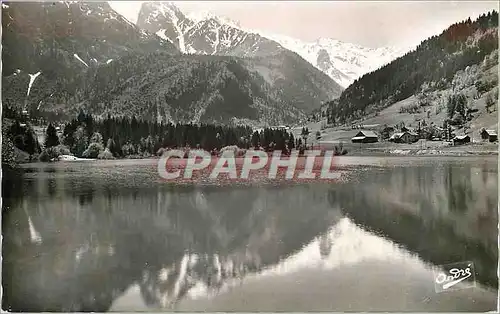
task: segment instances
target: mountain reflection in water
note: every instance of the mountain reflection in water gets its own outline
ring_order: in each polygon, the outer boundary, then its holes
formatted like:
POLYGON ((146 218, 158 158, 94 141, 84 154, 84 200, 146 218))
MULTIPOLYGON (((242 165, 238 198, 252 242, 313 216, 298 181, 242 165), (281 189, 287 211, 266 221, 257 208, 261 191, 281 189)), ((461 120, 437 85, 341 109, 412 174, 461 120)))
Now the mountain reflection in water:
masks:
MULTIPOLYGON (((149 165, 114 162, 96 166, 91 173, 78 165, 58 164, 6 179, 3 215, 3 307, 16 311, 120 311, 161 309, 166 310, 333 310, 467 310, 495 310, 497 243, 497 202, 498 174, 495 162, 438 162, 376 168, 365 172, 357 181, 339 185, 314 184, 293 186, 231 187, 174 186, 154 183, 155 169, 149 165), (330 303, 316 305, 287 299, 278 304, 284 294, 293 292, 293 284, 278 284, 280 278, 302 277, 304 284, 292 299, 301 300, 321 285, 324 293, 342 295, 343 285, 355 284, 363 274, 381 274, 383 270, 408 273, 405 277, 412 289, 435 295, 432 274, 433 266, 467 260, 474 262, 479 289, 462 291, 466 297, 443 304, 423 301, 414 305, 390 298, 379 308, 359 302, 358 307, 342 306, 342 299, 326 296, 330 303), (260 283, 266 282, 267 278, 276 284, 266 283, 272 294, 256 303, 223 305, 223 297, 249 299, 257 292, 248 290, 254 285, 265 295, 260 283), (311 280, 306 278, 327 277, 333 275, 332 281, 311 280)), ((392 279, 384 277, 376 281, 388 285, 392 279)))

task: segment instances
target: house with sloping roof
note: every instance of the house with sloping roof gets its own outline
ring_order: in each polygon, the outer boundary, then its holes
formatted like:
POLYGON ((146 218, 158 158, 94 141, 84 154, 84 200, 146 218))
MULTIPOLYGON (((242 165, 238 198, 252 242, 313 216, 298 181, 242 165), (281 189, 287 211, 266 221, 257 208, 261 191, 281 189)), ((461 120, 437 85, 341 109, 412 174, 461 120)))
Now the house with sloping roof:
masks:
POLYGON ((487 140, 490 142, 494 142, 498 140, 497 130, 489 130, 483 129, 481 132, 481 137, 483 140, 487 140))
POLYGON ((373 143, 378 142, 378 136, 375 132, 366 130, 363 130, 359 132, 351 139, 352 143, 373 143))
POLYGON ((395 130, 394 127, 389 126, 385 126, 380 130, 380 134, 383 140, 384 139, 388 139, 390 136, 390 134, 394 133, 395 130))
POLYGON ((397 140, 401 138, 401 136, 405 133, 403 132, 396 132, 398 133, 393 133, 389 138, 388 140, 392 142, 396 142, 397 140))
POLYGON ((415 133, 406 131, 404 132, 394 133, 389 139, 389 141, 397 143, 410 143, 410 144, 415 142, 418 141, 418 135, 415 133))
POLYGON ((470 136, 468 135, 458 135, 453 138, 453 144, 456 145, 460 145, 468 143, 470 143, 470 136))
POLYGON ((404 125, 401 129, 401 132, 414 132, 416 131, 412 128, 405 126, 404 125))

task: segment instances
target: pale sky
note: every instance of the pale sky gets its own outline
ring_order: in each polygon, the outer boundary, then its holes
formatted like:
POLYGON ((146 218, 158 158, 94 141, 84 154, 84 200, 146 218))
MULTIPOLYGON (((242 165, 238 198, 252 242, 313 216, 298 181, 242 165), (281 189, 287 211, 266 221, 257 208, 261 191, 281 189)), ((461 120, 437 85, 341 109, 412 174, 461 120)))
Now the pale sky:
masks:
MULTIPOLYGON (((412 46, 433 35, 439 34, 450 25, 470 17, 474 19, 480 15, 494 9, 498 11, 498 1, 352 1, 175 1, 174 3, 185 13, 196 11, 209 11, 239 21, 243 28, 262 30, 271 33, 286 35, 307 41, 313 41, 319 38, 330 38, 371 47, 378 47, 391 45, 403 47, 412 46)), ((141 5, 140 1, 114 1, 110 3, 113 8, 133 22, 135 22, 141 5)))

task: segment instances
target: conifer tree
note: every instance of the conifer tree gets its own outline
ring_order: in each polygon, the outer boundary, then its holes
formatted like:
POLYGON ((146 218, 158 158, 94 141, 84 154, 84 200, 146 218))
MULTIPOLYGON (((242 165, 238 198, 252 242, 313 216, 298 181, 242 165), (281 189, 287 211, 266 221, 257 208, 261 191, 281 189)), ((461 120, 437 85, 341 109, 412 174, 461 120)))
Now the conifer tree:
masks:
POLYGON ((45 142, 44 144, 45 148, 53 147, 59 145, 59 140, 56 129, 55 128, 50 122, 46 130, 46 135, 45 142))
POLYGON ((291 132, 288 140, 288 149, 291 150, 295 148, 295 141, 294 137, 292 133, 291 132))

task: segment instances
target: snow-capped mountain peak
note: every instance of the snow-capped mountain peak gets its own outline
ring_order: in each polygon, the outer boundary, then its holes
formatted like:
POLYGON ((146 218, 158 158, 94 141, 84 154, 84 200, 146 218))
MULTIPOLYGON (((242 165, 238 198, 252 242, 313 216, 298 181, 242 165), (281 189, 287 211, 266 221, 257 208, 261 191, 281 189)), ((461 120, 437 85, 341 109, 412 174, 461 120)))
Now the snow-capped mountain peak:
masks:
POLYGON ((348 86, 357 79, 365 74, 375 70, 401 56, 411 49, 408 47, 388 47, 374 48, 366 47, 329 38, 320 38, 313 42, 308 42, 286 36, 267 33, 268 32, 254 31, 269 39, 276 41, 285 48, 295 52, 316 67, 328 75, 338 83, 344 87, 348 86))
POLYGON ((174 23, 176 26, 180 20, 186 19, 184 15, 173 3, 169 2, 145 2, 142 6, 141 13, 144 11, 147 15, 147 16, 143 23, 152 24, 154 25, 160 23, 169 22, 174 23))
POLYGON ((346 87, 363 75, 376 69, 388 63, 407 52, 409 48, 386 47, 378 48, 370 48, 330 38, 319 38, 313 42, 308 42, 282 35, 272 34, 258 30, 245 29, 237 22, 209 11, 204 11, 185 14, 170 2, 148 2, 143 4, 138 20, 138 26, 152 32, 176 45, 182 53, 207 54, 219 54, 243 56, 249 56, 263 50, 270 51, 283 48, 295 52, 308 62, 331 78, 342 86, 346 87))
POLYGON ((188 31, 193 25, 194 23, 183 14, 176 5, 171 2, 145 2, 142 5, 138 18, 137 25, 141 28, 145 29, 156 34, 160 37, 176 45, 182 53, 186 53, 186 47, 184 39, 184 33, 188 31))
POLYGON ((174 16, 178 14, 182 14, 182 13, 174 3, 170 2, 147 2, 143 4, 151 7, 151 8, 155 10, 156 15, 161 14, 164 16, 174 16))
POLYGON ((238 22, 232 20, 226 17, 220 16, 208 11, 192 13, 186 15, 171 3, 161 2, 144 3, 139 14, 137 25, 142 28, 154 33, 177 46, 181 52, 193 54, 218 55, 227 55, 245 57, 261 54, 272 53, 283 49, 280 45, 257 34, 250 34, 241 28, 238 22))
POLYGON ((236 21, 224 16, 218 15, 212 12, 208 11, 201 11, 199 12, 192 12, 188 14, 187 13, 187 18, 191 19, 193 22, 197 23, 208 20, 212 20, 211 19, 216 21, 220 24, 226 25, 241 29, 241 25, 240 25, 239 21, 236 21))

